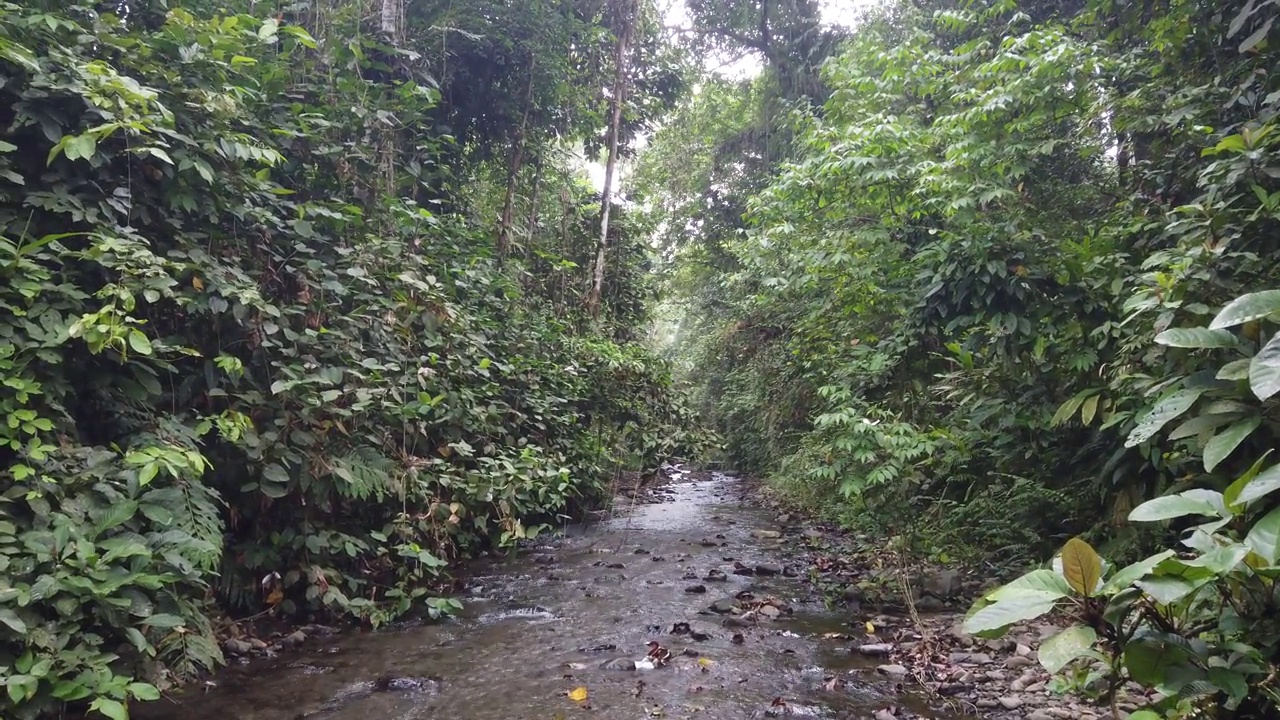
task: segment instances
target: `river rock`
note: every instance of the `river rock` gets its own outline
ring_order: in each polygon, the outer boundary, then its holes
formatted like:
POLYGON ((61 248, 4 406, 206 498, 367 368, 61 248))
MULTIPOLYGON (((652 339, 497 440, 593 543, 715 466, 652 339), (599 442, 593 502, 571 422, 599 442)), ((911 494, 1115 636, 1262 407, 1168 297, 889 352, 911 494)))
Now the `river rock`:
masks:
POLYGON ((877 672, 896 679, 906 677, 909 672, 907 668, 901 665, 895 664, 889 664, 885 665, 881 665, 877 667, 877 672))
POLYGON ((731 598, 727 598, 718 600, 711 604, 708 609, 714 613, 723 614, 727 614, 733 612, 738 606, 736 601, 731 598))
POLYGON ((707 593, 707 589, 704 585, 699 584, 695 585, 692 585, 685 588, 685 593, 702 594, 707 593))
POLYGON ((282 638, 281 642, 284 647, 295 648, 305 643, 307 639, 306 635, 302 630, 298 630, 282 638))
POLYGON ((1057 716, 1044 709, 1040 709, 1032 712, 1026 716, 1025 720, 1057 720, 1057 716))
POLYGON ((940 599, 951 599, 958 593, 960 575, 956 570, 948 569, 943 569, 926 576, 921 583, 925 593, 940 599))
POLYGON ((253 648, 252 644, 246 641, 234 638, 229 638, 223 642, 223 648, 226 653, 230 655, 247 655, 253 648))
POLYGON ((1000 697, 998 701, 1003 708, 1010 710, 1014 710, 1020 708, 1023 704, 1023 700, 1015 696, 1000 697))
POLYGON ((773 530, 758 529, 751 532, 753 536, 759 539, 777 539, 781 538, 782 534, 781 532, 773 530))
POLYGON ((1027 657, 1015 655, 1008 658, 1005 662, 1005 667, 1011 669, 1025 668, 1034 666, 1037 662, 1027 657))
POLYGON ((778 608, 772 605, 763 605, 758 609, 758 613, 771 619, 775 619, 780 616, 781 612, 778 608))
POLYGON ((760 563, 755 566, 754 570, 756 575, 770 576, 780 574, 783 570, 782 566, 774 563, 760 563))
POLYGON ((601 668, 606 670, 623 671, 634 671, 636 667, 635 661, 628 658, 613 658, 601 664, 601 668))
POLYGON ((917 600, 915 604, 918 612, 925 613, 935 613, 940 612, 945 609, 945 605, 943 601, 931 595, 925 595, 917 600))
POLYGON ((860 654, 870 656, 888 656, 892 650, 893 645, 888 643, 875 643, 871 644, 865 644, 858 647, 857 650, 860 654))
POLYGON ((723 571, 716 568, 711 568, 704 579, 705 581, 716 582, 727 582, 728 578, 727 574, 723 571))

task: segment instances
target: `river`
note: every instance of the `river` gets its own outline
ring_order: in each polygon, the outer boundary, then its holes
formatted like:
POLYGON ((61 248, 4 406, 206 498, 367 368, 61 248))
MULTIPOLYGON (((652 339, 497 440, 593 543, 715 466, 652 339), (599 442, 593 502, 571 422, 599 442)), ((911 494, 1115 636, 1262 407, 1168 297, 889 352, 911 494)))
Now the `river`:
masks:
POLYGON ((850 630, 846 623, 860 619, 826 609, 798 573, 806 570, 792 559, 801 540, 780 533, 770 514, 741 501, 738 481, 719 473, 700 480, 679 471, 656 503, 620 500, 613 517, 585 527, 572 527, 515 558, 474 566, 463 613, 448 622, 340 634, 275 659, 261 659, 228 668, 211 683, 159 701, 136 715, 173 720, 546 720, 589 716, 603 720, 682 718, 726 720, 779 716, 862 718, 901 702, 890 682, 874 673, 875 661, 849 652, 849 641, 823 636, 850 630), (671 660, 652 669, 622 670, 645 658, 652 640, 671 653, 671 660), (723 608, 736 603, 735 615, 711 612, 713 603, 723 608), (585 687, 586 700, 571 699, 570 694, 585 687))

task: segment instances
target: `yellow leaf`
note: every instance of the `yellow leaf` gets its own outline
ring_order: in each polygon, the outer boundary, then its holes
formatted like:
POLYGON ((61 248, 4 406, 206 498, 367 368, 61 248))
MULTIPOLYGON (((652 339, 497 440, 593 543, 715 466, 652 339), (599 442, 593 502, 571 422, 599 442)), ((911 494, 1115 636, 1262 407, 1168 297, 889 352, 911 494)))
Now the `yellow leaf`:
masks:
POLYGON ((708 658, 702 657, 704 658, 699 658, 698 663, 703 667, 710 667, 715 663, 708 658))
POLYGON ((576 702, 585 702, 588 696, 588 691, 586 687, 578 687, 568 693, 568 698, 576 702))
POLYGON ((873 635, 876 631, 875 627, 871 621, 867 621, 865 627, 867 635, 873 635))
POLYGON ((1072 588, 1085 597, 1090 597, 1098 585, 1102 571, 1102 561, 1094 549, 1086 542, 1077 538, 1073 538, 1064 545, 1061 556, 1064 577, 1072 588))
POLYGON ((270 592, 265 602, 269 605, 273 607, 281 602, 283 598, 283 594, 280 588, 276 588, 270 592))
POLYGON ((202 291, 204 288, 204 284, 200 277, 197 276, 192 279, 192 287, 198 291, 202 291))

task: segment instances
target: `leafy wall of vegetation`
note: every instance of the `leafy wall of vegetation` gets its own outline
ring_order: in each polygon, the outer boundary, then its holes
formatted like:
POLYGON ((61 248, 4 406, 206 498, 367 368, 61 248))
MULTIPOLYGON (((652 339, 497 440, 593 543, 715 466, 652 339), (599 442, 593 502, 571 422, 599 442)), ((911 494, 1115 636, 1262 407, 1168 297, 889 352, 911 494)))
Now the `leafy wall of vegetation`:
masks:
MULTIPOLYGON (((725 435, 732 459, 859 529, 922 540, 923 551, 1014 568, 1053 556, 1075 534, 1092 538, 1112 561, 1139 561, 1116 575, 1082 539, 1069 542, 1052 570, 1038 571, 983 599, 969 629, 990 634, 1056 609, 1072 611, 1082 624, 1049 650, 1057 670, 1081 656, 1104 662, 1103 673, 1078 664, 1072 686, 1104 694, 1128 678, 1170 696, 1147 719, 1210 710, 1218 717, 1270 717, 1276 713, 1278 526, 1276 445, 1280 427, 1280 146, 1277 2, 976 0, 892 3, 866 18, 836 50, 801 67, 815 78, 799 92, 772 56, 765 74, 748 82, 710 81, 654 140, 640 166, 668 255, 676 326, 671 354, 700 385, 702 402, 725 435), (680 157, 696 158, 700 170, 672 178, 680 157)), ((763 24, 781 4, 763 0, 751 5, 763 24)))
POLYGON ((454 606, 435 594, 449 563, 487 549, 504 548, 601 499, 618 467, 650 468, 697 442, 667 365, 634 342, 653 294, 642 225, 625 214, 612 228, 602 312, 594 319, 581 309, 597 241, 600 198, 571 169, 571 144, 601 145, 604 77, 613 77, 613 32, 620 22, 639 24, 623 146, 670 100, 683 81, 643 4, 623 18, 602 3, 543 2, 506 15, 482 3, 383 3, 380 28, 376 7, 338 2, 235 9, 235 4, 125 2, 0 4, 0 537, 0 716, 26 719, 76 708, 124 719, 129 704, 223 661, 210 618, 264 610, 303 619, 352 617, 375 625, 414 609, 434 616, 454 606))

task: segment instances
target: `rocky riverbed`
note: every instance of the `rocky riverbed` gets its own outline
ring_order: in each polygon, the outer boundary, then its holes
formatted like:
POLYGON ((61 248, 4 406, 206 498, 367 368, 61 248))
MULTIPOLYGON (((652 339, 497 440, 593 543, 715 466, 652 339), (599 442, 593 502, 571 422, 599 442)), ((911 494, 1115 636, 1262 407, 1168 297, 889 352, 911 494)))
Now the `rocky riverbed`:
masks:
POLYGON ((1109 717, 1112 712, 1054 696, 1035 658, 1036 647, 1057 628, 1050 624, 1020 628, 1006 641, 978 641, 956 631, 965 596, 978 582, 942 567, 907 581, 914 602, 901 609, 872 591, 888 584, 881 568, 859 567, 841 549, 845 538, 750 499, 744 484, 724 475, 675 472, 669 485, 619 502, 614 516, 567 532, 514 558, 477 565, 462 596, 466 608, 457 619, 430 625, 409 624, 370 632, 333 633, 319 626, 227 649, 240 659, 217 678, 141 710, 138 717, 180 720, 282 720, 427 720, 532 720, 592 716, 606 719, 815 717, 872 719, 977 717, 1040 720, 1109 717), (832 581, 845 584, 839 603, 823 602, 832 581))

